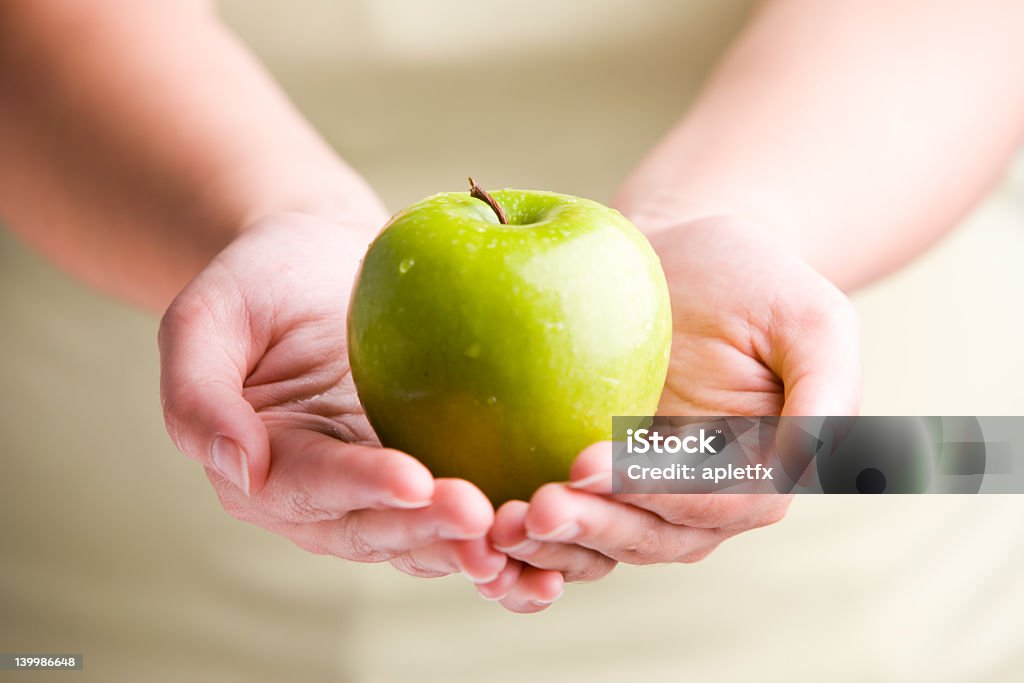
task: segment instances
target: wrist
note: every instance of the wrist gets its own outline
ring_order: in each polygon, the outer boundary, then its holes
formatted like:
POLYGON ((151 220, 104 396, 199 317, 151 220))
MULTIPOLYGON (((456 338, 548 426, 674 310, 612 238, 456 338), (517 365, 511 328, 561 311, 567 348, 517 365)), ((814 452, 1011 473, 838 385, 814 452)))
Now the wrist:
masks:
POLYGON ((270 257, 284 264, 299 255, 303 259, 311 259, 313 253, 331 261, 338 272, 349 270, 353 273, 375 237, 384 223, 385 218, 375 222, 373 228, 362 216, 358 221, 348 212, 333 210, 312 209, 308 210, 284 210, 262 215, 246 225, 235 241, 260 240, 273 233, 284 244, 293 245, 270 257))
POLYGON ((667 232, 680 235, 697 226, 717 225, 749 234, 751 239, 761 242, 766 242, 795 254, 813 265, 812 243, 808 232, 801 229, 797 217, 783 207, 744 201, 726 192, 705 192, 697 193, 669 185, 640 184, 630 180, 615 198, 613 205, 635 224, 649 239, 657 235, 662 240, 667 232))
POLYGON ((318 180, 309 181, 310 174, 295 188, 275 186, 271 192, 252 191, 234 223, 234 237, 270 217, 285 215, 299 215, 320 219, 326 223, 335 225, 354 235, 358 235, 369 241, 381 229, 388 219, 389 215, 380 199, 361 178, 347 168, 332 173, 312 175, 318 180))

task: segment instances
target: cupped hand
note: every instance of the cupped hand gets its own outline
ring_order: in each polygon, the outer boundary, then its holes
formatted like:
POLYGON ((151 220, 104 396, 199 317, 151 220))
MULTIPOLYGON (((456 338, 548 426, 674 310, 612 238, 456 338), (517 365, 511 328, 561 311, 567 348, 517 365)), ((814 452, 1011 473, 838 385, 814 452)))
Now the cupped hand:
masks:
MULTIPOLYGON (((346 311, 354 276, 372 232, 303 214, 283 214, 262 219, 223 251, 172 303, 161 322, 159 337, 162 370, 161 393, 168 430, 178 449, 203 464, 224 508, 235 517, 286 537, 307 550, 362 562, 388 561, 407 574, 429 577, 461 571, 474 581, 493 581, 506 566, 507 556, 493 549, 485 538, 493 520, 493 507, 477 488, 464 480, 434 479, 426 467, 409 455, 380 446, 359 404, 350 374, 346 350, 346 311)), ((373 216, 359 224, 378 228, 385 216, 373 216)))
MULTIPOLYGON (((702 219, 654 234, 651 239, 665 269, 671 297, 674 329, 669 373, 658 411, 662 415, 761 415, 808 416, 857 414, 860 394, 859 325, 849 299, 799 258, 741 222, 725 216, 702 219)), ((494 546, 523 564, 561 572, 567 581, 592 580, 609 573, 617 562, 640 564, 699 561, 730 536, 779 521, 789 508, 790 496, 781 494, 611 494, 611 445, 605 442, 586 449, 573 464, 570 482, 548 484, 538 490, 529 503, 512 501, 499 508, 490 536, 494 546)))

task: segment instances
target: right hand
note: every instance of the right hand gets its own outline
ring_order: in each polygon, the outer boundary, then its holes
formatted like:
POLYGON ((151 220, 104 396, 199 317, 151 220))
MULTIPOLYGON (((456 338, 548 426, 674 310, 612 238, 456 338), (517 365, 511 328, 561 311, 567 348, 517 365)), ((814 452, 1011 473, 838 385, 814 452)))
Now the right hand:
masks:
MULTIPOLYGON (((692 221, 650 236, 668 280, 673 316, 673 336, 669 372, 657 414, 672 416, 727 415, 835 416, 858 414, 860 395, 859 326, 853 306, 841 292, 797 256, 763 236, 747 222, 725 215, 692 221)), ((618 562, 641 564, 699 561, 730 537, 780 521, 786 513, 792 496, 773 493, 622 494, 612 492, 612 447, 605 442, 585 449, 572 465, 569 482, 545 484, 528 501, 511 501, 499 508, 491 534, 493 543, 515 561, 562 573, 566 581, 590 581, 608 574, 618 562)), ((813 453, 790 448, 778 467, 788 477, 798 479, 812 462, 813 453)))
MULTIPOLYGON (((492 504, 475 486, 464 480, 434 479, 426 467, 408 454, 380 447, 360 405, 352 381, 346 350, 346 310, 357 267, 372 233, 306 214, 283 214, 262 219, 228 246, 180 293, 163 316, 159 336, 162 369, 161 394, 168 431, 180 450, 203 466, 227 513, 290 539, 305 550, 363 562, 387 561, 407 574, 429 577, 463 571, 474 582, 494 581, 506 566, 507 556, 491 548, 485 537, 495 516, 492 504)), ((382 226, 386 216, 371 215, 359 225, 382 226)))

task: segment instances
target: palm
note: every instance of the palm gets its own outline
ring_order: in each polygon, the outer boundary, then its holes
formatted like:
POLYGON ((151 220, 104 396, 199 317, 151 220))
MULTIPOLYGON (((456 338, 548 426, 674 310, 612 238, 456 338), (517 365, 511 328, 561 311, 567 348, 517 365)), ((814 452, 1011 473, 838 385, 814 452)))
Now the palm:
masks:
MULTIPOLYGON (((747 351, 725 320, 711 320, 695 316, 688 316, 674 325, 672 348, 669 372, 658 410, 661 415, 772 415, 781 412, 784 397, 782 383, 775 373, 747 351)), ((674 312, 681 307, 674 305, 674 312)))
POLYGON ((346 352, 345 314, 356 262, 365 245, 329 225, 273 225, 255 228, 221 257, 219 264, 224 286, 235 288, 245 307, 249 352, 249 367, 242 394, 264 420, 272 436, 284 428, 314 429, 351 443, 374 445, 379 444, 361 409, 351 377, 346 352), (275 254, 275 260, 261 268, 259 259, 266 259, 266 254, 275 254))
POLYGON ((365 250, 368 235, 313 216, 288 214, 262 220, 227 247, 176 299, 161 322, 162 395, 169 431, 181 449, 206 465, 208 476, 228 513, 287 537, 305 549, 361 561, 389 561, 405 572, 420 576, 438 576, 462 570, 476 580, 489 579, 504 567, 507 558, 489 547, 485 537, 493 518, 493 507, 480 491, 466 481, 434 479, 425 466, 406 453, 380 447, 360 406, 350 374, 346 351, 346 309, 359 258, 365 250))
POLYGON ((659 414, 778 415, 784 410, 788 387, 800 380, 800 354, 794 352, 808 329, 817 328, 825 317, 846 318, 849 305, 838 291, 797 257, 762 240, 724 218, 709 218, 653 235, 652 242, 661 259, 669 285, 674 327, 669 373, 659 407, 659 414))
POLYGON ((332 315, 314 316, 282 331, 284 336, 272 343, 245 382, 243 394, 265 421, 272 432, 282 428, 316 429, 347 442, 363 445, 380 445, 360 406, 351 377, 345 347, 345 330, 344 310, 340 309, 332 315))

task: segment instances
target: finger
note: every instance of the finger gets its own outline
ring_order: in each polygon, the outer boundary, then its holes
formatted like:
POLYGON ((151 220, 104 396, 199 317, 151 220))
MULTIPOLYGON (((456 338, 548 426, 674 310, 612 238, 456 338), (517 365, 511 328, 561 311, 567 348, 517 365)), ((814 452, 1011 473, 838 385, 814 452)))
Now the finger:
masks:
MULTIPOLYGON (((671 524, 710 529, 723 528, 732 529, 736 528, 749 529, 767 525, 781 520, 789 508, 791 496, 778 494, 678 494, 658 493, 644 494, 611 494, 612 499, 652 512, 671 524)), ((571 467, 569 488, 606 495, 610 489, 611 473, 611 442, 600 442, 582 451, 571 467)))
POLYGON ((513 559, 509 559, 505 566, 494 580, 489 582, 478 584, 477 587, 478 593, 485 599, 489 601, 499 601, 505 597, 518 580, 524 566, 523 563, 513 559))
POLYGON ((468 541, 442 541, 398 555, 390 560, 391 564, 401 571, 414 576, 429 578, 460 572, 475 584, 486 584, 496 580, 508 561, 507 556, 493 549, 485 538, 468 541))
POLYGON ((577 489, 589 491, 593 493, 608 494, 612 492, 612 466, 613 444, 610 440, 593 444, 584 449, 575 459, 570 469, 570 486, 577 489))
POLYGON ((564 593, 564 583, 562 575, 556 571, 544 570, 524 565, 516 582, 511 588, 504 598, 500 599, 500 604, 511 611, 518 613, 534 613, 546 609, 558 599, 564 593))
POLYGON ((511 550, 519 550, 524 543, 537 543, 526 537, 524 522, 529 506, 525 501, 513 500, 505 503, 499 507, 495 514, 495 520, 489 533, 488 538, 495 547, 504 552, 511 550))
POLYGON ((281 521, 308 522, 337 519, 354 510, 372 508, 416 509, 429 506, 435 491, 434 479, 426 467, 410 455, 391 449, 349 444, 317 431, 295 428, 271 429, 273 459, 269 475, 263 488, 253 496, 253 503, 265 515, 281 521))
POLYGON ((574 490, 560 484, 550 484, 542 487, 533 496, 525 522, 529 538, 546 542, 575 543, 594 550, 615 560, 635 564, 647 564, 665 562, 691 562, 702 558, 730 534, 720 529, 704 529, 670 524, 654 513, 605 497, 574 490))
POLYGON ((186 289, 169 307, 161 322, 158 338, 161 360, 161 400, 167 429, 176 446, 187 456, 215 469, 246 495, 261 488, 265 482, 270 464, 267 429, 241 393, 250 366, 247 316, 238 300, 209 303, 195 293, 193 285, 186 289))
POLYGON ((770 333, 773 353, 769 355, 769 365, 784 382, 785 396, 774 452, 779 468, 786 475, 775 484, 790 490, 797 484, 812 482, 813 463, 820 441, 807 433, 810 422, 800 417, 856 415, 859 411, 861 384, 859 341, 859 322, 845 295, 834 289, 827 298, 828 303, 802 310, 779 312, 780 317, 789 320, 791 324, 775 326, 770 333))
POLYGON ((615 494, 612 499, 653 513, 670 524, 706 529, 752 529, 780 521, 786 515, 792 496, 781 494, 752 494, 724 493, 720 494, 615 494))
POLYGON ((496 548, 510 556, 538 568, 555 570, 561 572, 565 580, 572 582, 596 580, 610 573, 616 565, 615 561, 593 550, 573 544, 547 543, 530 539, 526 534, 525 521, 529 505, 521 501, 510 501, 496 511, 495 522, 490 531, 489 538, 496 548))
POLYGON ((861 374, 859 346, 859 322, 847 298, 837 290, 833 290, 828 297, 828 303, 797 311, 784 311, 778 314, 791 323, 784 325, 776 325, 771 332, 773 353, 768 355, 768 365, 782 379, 785 386, 783 416, 806 416, 855 415, 859 412, 861 383, 861 374))
POLYGON ((574 544, 552 543, 540 543, 537 548, 529 551, 509 555, 534 568, 558 571, 566 582, 588 582, 600 579, 608 575, 616 567, 617 562, 597 551, 574 544))
POLYGON ((352 560, 367 562, 377 562, 390 559, 402 553, 443 540, 467 540, 484 538, 493 521, 493 510, 487 498, 474 486, 467 481, 452 479, 438 479, 435 484, 435 492, 430 506, 421 509, 405 510, 381 510, 365 509, 352 512, 341 519, 301 524, 285 523, 269 523, 268 528, 290 538, 302 547, 317 553, 325 553, 352 560))
POLYGON ((593 444, 585 449, 577 456, 570 469, 570 480, 567 485, 573 489, 601 495, 613 495, 613 490, 651 490, 664 493, 666 487, 659 481, 640 483, 633 481, 629 483, 628 489, 623 485, 624 479, 619 472, 613 470, 613 442, 607 441, 593 444))
POLYGON ((443 541, 399 554, 389 560, 390 564, 403 573, 420 578, 435 578, 449 575, 459 571, 458 565, 455 559, 454 549, 451 547, 452 541, 443 541))
POLYGON ((457 562, 462 572, 471 581, 476 584, 487 584, 496 580, 509 561, 507 555, 493 548, 487 537, 477 539, 452 542, 455 547, 457 562))

